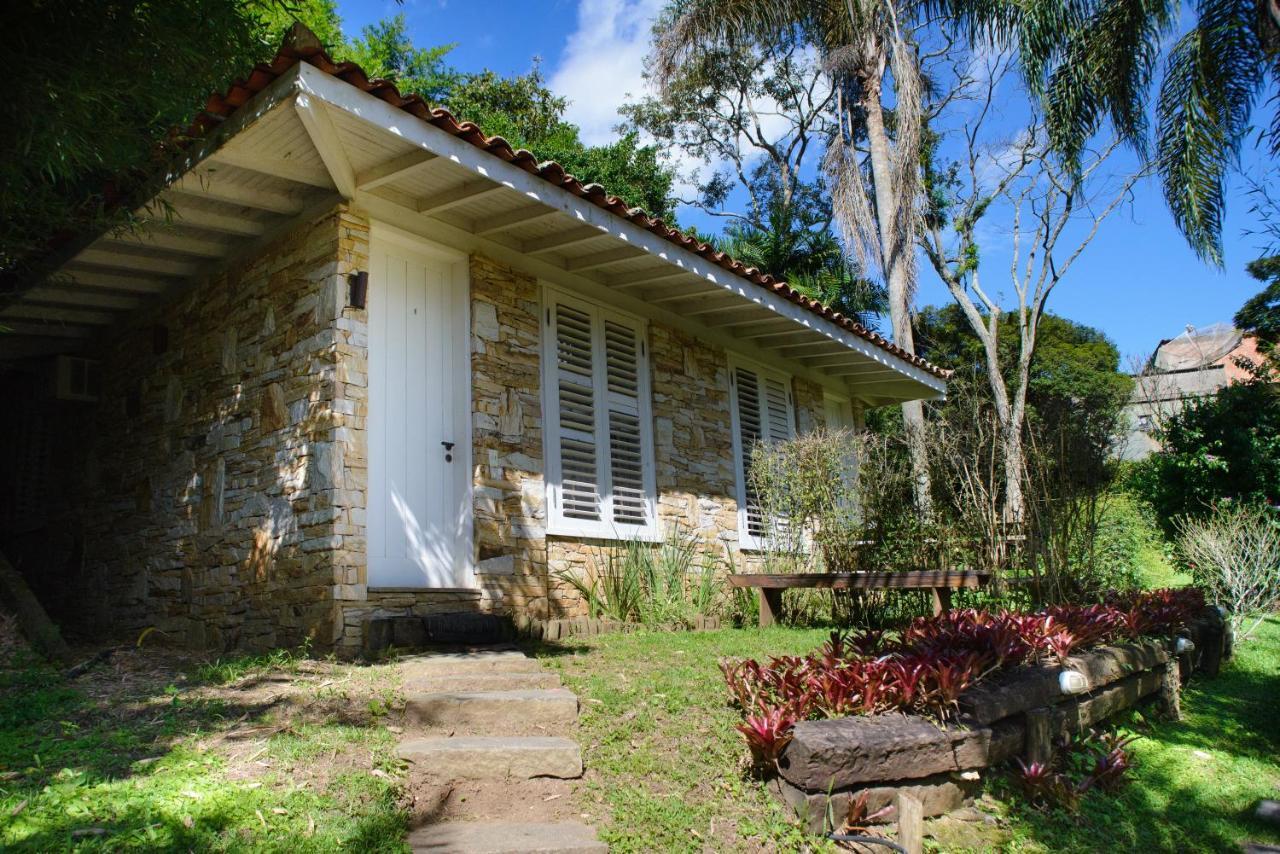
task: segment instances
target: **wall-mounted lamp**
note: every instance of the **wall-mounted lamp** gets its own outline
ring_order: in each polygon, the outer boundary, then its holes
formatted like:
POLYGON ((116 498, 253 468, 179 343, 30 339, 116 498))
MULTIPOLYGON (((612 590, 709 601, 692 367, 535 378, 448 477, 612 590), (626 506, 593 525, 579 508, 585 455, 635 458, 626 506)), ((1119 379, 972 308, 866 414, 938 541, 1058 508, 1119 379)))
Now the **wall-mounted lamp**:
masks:
POLYGON ((348 275, 349 291, 349 306, 358 309, 366 309, 368 283, 368 271, 360 271, 348 275))

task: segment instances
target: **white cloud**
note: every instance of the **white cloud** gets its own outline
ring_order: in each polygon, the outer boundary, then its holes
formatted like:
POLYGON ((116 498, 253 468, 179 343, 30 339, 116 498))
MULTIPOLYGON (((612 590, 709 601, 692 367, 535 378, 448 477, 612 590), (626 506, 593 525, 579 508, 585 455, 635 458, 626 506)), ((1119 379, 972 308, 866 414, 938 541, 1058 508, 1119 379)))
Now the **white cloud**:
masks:
POLYGON ((553 91, 569 100, 567 118, 580 127, 584 142, 591 145, 608 143, 617 137, 612 129, 620 122, 618 108, 630 95, 640 97, 645 90, 642 73, 649 48, 652 22, 664 4, 664 0, 579 0, 576 29, 568 36, 560 61, 549 82, 553 91))

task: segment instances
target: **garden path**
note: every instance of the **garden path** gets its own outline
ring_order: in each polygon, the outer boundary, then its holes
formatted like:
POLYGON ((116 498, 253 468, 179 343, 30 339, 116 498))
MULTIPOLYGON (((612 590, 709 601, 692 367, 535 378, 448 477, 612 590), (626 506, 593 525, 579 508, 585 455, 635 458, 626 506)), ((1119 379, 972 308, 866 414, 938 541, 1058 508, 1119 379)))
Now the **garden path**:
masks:
POLYGON ((507 852, 543 852, 550 854, 600 854, 608 849, 573 811, 573 782, 583 774, 581 751, 572 737, 577 728, 578 698, 561 684, 559 677, 516 649, 493 648, 459 653, 436 653, 405 658, 398 664, 405 694, 405 727, 396 753, 411 764, 409 784, 414 803, 413 829, 407 841, 415 852, 467 852, 471 854, 503 854, 507 852))

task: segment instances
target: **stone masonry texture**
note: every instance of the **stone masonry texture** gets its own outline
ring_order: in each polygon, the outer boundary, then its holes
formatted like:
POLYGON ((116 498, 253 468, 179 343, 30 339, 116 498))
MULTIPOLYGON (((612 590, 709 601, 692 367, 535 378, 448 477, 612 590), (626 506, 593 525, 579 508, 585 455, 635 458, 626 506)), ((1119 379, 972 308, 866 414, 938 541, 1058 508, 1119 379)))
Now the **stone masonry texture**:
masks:
MULTIPOLYGON (((539 282, 535 278, 487 258, 473 255, 470 261, 475 590, 369 589, 366 560, 368 331, 366 311, 348 307, 347 275, 369 267, 369 223, 359 213, 339 207, 266 246, 257 254, 136 319, 94 354, 102 363, 103 395, 85 424, 78 500, 67 521, 85 543, 74 583, 88 625, 119 636, 154 626, 166 641, 211 649, 261 649, 310 641, 318 648, 356 654, 368 619, 456 611, 508 613, 519 621, 582 617, 586 607, 563 575, 592 573, 613 543, 547 535, 543 457, 539 282)), ((690 532, 716 557, 736 554, 737 526, 727 353, 722 347, 653 320, 648 326, 659 514, 663 529, 690 532)), ((798 430, 822 424, 822 390, 799 378, 793 385, 798 430)))

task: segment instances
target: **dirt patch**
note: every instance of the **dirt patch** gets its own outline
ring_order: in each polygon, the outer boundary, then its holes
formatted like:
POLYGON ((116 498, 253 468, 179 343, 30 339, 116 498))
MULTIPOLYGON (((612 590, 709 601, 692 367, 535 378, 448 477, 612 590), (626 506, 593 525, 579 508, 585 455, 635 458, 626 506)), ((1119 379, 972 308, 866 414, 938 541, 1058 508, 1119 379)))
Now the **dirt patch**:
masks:
POLYGON ((410 813, 411 828, 445 821, 493 820, 493 816, 501 816, 503 822, 534 822, 589 821, 582 813, 578 796, 583 782, 544 778, 517 781, 470 781, 441 785, 422 770, 410 770, 406 787, 406 806, 410 813))

